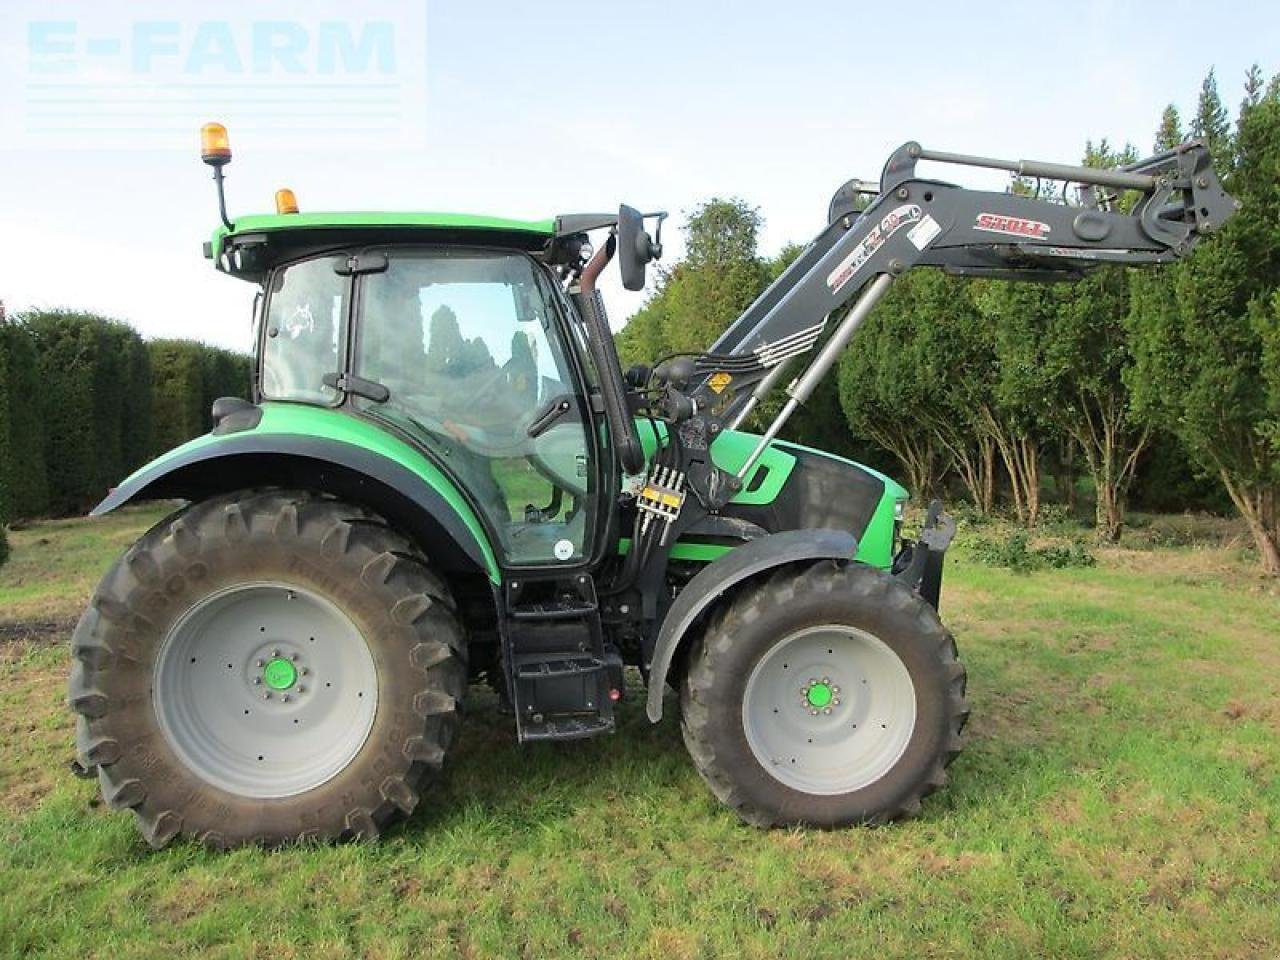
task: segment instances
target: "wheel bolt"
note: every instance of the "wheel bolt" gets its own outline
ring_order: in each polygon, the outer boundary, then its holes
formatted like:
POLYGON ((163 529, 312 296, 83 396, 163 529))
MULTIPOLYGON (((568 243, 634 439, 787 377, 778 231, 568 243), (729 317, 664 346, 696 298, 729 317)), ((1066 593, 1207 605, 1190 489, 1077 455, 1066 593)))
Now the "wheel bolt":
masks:
POLYGON ((285 695, 282 695, 282 701, 288 703, 286 702, 290 702, 291 697, 287 694, 283 694, 285 695))
POLYGON ((265 666, 265 661, 262 659, 258 659, 255 661, 255 665, 260 668, 265 666))
POLYGON ((299 656, 297 653, 293 653, 290 657, 291 661, 296 662, 299 660, 299 656))
POLYGON ((253 681, 254 685, 261 685, 262 681, 261 677, 255 677, 253 681))
POLYGON ((302 668, 300 672, 302 676, 306 676, 309 675, 309 669, 304 667, 305 668, 302 668))
POLYGON ((270 700, 272 695, 268 692, 264 692, 263 697, 264 700, 270 700))
POLYGON ((297 687, 299 695, 300 694, 306 692, 306 687, 301 685, 297 687))
POLYGON ((823 714, 825 715, 829 715, 832 713, 832 709, 830 707, 823 709, 823 714))
POLYGON ((842 702, 837 698, 833 700, 834 705, 838 706, 842 702))
POLYGON ((273 648, 272 653, 272 657, 280 657, 280 652, 278 648, 273 648))

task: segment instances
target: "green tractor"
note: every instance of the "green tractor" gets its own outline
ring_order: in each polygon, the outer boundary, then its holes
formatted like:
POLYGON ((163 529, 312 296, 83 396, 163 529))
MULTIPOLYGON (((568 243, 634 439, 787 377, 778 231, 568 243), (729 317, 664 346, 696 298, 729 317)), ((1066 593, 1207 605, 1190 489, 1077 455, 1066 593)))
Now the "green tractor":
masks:
POLYGON ((873 469, 778 438, 893 280, 917 265, 1006 279, 1072 279, 1100 263, 1147 264, 1180 258, 1233 212, 1201 143, 1190 143, 1117 171, 936 153, 910 142, 892 153, 878 182, 849 181, 833 196, 827 224, 792 266, 703 353, 663 358, 651 368, 621 370, 596 281, 614 258, 628 290, 644 287, 646 265, 660 255, 662 213, 573 214, 537 222, 435 213, 299 213, 289 191, 277 195, 277 214, 227 218, 222 172, 231 155, 222 127, 205 128, 204 160, 213 166, 223 223, 205 249, 218 270, 257 286, 253 403, 228 397, 213 405, 213 430, 146 465, 109 494, 95 516, 147 497, 187 501, 126 551, 98 586, 74 633, 69 703, 77 714, 77 771, 97 778, 108 805, 133 810, 143 837, 156 847, 184 834, 216 847, 345 837, 371 838, 416 807, 455 745, 469 682, 487 680, 512 715, 519 742, 580 739, 613 732, 629 665, 643 678, 649 720, 677 712, 693 763, 714 794, 749 824, 834 827, 911 816, 946 780, 968 713, 965 670, 937 613, 944 555, 955 527, 935 503, 914 543, 900 535, 907 491, 873 469), (918 160, 1002 169, 1080 184, 1079 203, 972 190, 915 175, 918 160), (747 417, 805 355, 785 388, 787 401, 760 436, 741 431, 747 417))

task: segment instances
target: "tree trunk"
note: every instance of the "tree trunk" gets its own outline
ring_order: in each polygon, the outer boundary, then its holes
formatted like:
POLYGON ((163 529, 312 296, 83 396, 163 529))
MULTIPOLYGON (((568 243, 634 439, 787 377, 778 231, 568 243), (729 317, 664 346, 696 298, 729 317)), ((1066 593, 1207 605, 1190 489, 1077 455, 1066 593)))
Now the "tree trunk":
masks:
POLYGON ((1257 527, 1254 531, 1255 539, 1258 545, 1264 570, 1268 575, 1280 577, 1280 536, 1273 532, 1268 533, 1257 527))
POLYGON ((1096 522, 1099 540, 1106 543, 1113 544, 1120 542, 1123 528, 1125 508, 1119 493, 1112 484, 1098 486, 1096 504, 1096 522))
POLYGON ((1076 444, 1065 438, 1060 444, 1054 478, 1058 493, 1062 498, 1069 515, 1074 516, 1077 505, 1077 494, 1076 485, 1078 477, 1078 472, 1076 464, 1076 444))
POLYGON ((1262 563, 1262 571, 1271 576, 1280 577, 1280 489, 1275 486, 1264 486, 1260 489, 1254 488, 1237 483, 1226 471, 1219 467, 1219 474, 1230 498, 1248 526, 1258 550, 1258 558, 1262 563))
POLYGON ((1034 526, 1038 519, 1040 505, 1039 496, 1039 469, 1038 464, 1039 448, 1037 440, 1031 436, 1015 433, 1016 429, 1000 422, 992 411, 983 409, 982 414, 987 433, 993 442, 1008 473, 1015 514, 1019 522, 1029 527, 1034 526))
POLYGON ((978 438, 976 442, 966 445, 943 443, 944 448, 950 453, 953 466, 970 499, 978 513, 985 516, 990 514, 994 508, 995 486, 995 446, 991 438, 984 436, 978 438))
POLYGON ((1220 469, 1220 476, 1230 497, 1244 519, 1256 545, 1264 573, 1271 576, 1280 577, 1280 489, 1273 487, 1254 489, 1242 486, 1233 480, 1226 470, 1220 469))
POLYGON ((1135 430, 1130 423, 1125 397, 1118 395, 1092 397, 1082 393, 1079 402, 1080 416, 1067 426, 1085 456, 1087 466, 1095 487, 1096 536, 1102 543, 1118 543, 1123 531, 1128 491, 1132 483, 1140 456, 1150 441, 1150 429, 1144 428, 1135 430))
POLYGON ((982 462, 981 511, 984 515, 988 515, 994 510, 996 491, 996 451, 994 441, 988 437, 984 437, 979 440, 982 462))

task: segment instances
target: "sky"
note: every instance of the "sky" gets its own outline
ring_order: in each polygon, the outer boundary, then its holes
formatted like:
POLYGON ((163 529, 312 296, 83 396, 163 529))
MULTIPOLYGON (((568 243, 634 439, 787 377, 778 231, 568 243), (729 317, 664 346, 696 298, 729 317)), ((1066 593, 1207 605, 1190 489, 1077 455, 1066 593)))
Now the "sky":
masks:
MULTIPOLYGON (((1256 61, 1268 76, 1280 69, 1280 3, 1086 2, 1053 4, 804 2, 553 4, 403 0, 230 0, 217 4, 176 1, 5 0, 0 26, 0 297, 11 311, 63 305, 124 319, 149 337, 189 337, 248 351, 253 288, 216 272, 200 250, 219 218, 209 169, 198 160, 198 129, 206 120, 226 123, 236 156, 226 175, 230 215, 271 211, 276 188, 292 188, 303 210, 444 210, 538 219, 566 212, 615 210, 620 202, 673 214, 664 235, 667 263, 681 254, 679 224, 697 204, 714 196, 743 198, 763 214, 762 252, 810 239, 822 228, 831 193, 851 176, 875 180, 888 153, 909 139, 933 148, 1002 157, 1077 162, 1087 138, 1150 147, 1161 110, 1171 101, 1190 113, 1206 71, 1215 67, 1224 99, 1234 113, 1246 69, 1256 61)), ((642 304, 644 295, 623 292, 612 272, 604 290, 616 327, 642 304)), ((945 171, 945 178, 999 190, 1000 175, 945 171)))

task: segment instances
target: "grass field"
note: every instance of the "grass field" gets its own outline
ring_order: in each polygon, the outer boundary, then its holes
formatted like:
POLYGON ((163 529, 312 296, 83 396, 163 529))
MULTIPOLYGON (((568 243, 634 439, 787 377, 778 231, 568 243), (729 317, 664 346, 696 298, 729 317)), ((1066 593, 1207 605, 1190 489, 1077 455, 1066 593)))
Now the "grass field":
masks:
POLYGON ((1194 524, 1155 536, 1152 524, 1134 532, 1143 549, 1102 550, 1097 567, 1020 573, 977 565, 960 547, 949 564, 943 606, 969 668, 973 718, 949 788, 927 801, 923 818, 884 829, 758 833, 718 807, 686 759, 675 722, 650 727, 633 695, 616 738, 579 745, 516 748, 510 721, 492 713, 492 697, 479 689, 443 787, 381 843, 217 855, 184 843, 154 854, 136 836, 130 817, 98 807, 96 786, 70 777, 71 721, 63 703, 69 629, 94 581, 116 551, 161 514, 151 509, 95 522, 56 522, 13 533, 14 559, 0 574, 0 957, 258 957, 280 960, 349 957, 873 957, 1274 957, 1280 955, 1280 590, 1257 576, 1233 545, 1197 544, 1194 524))

